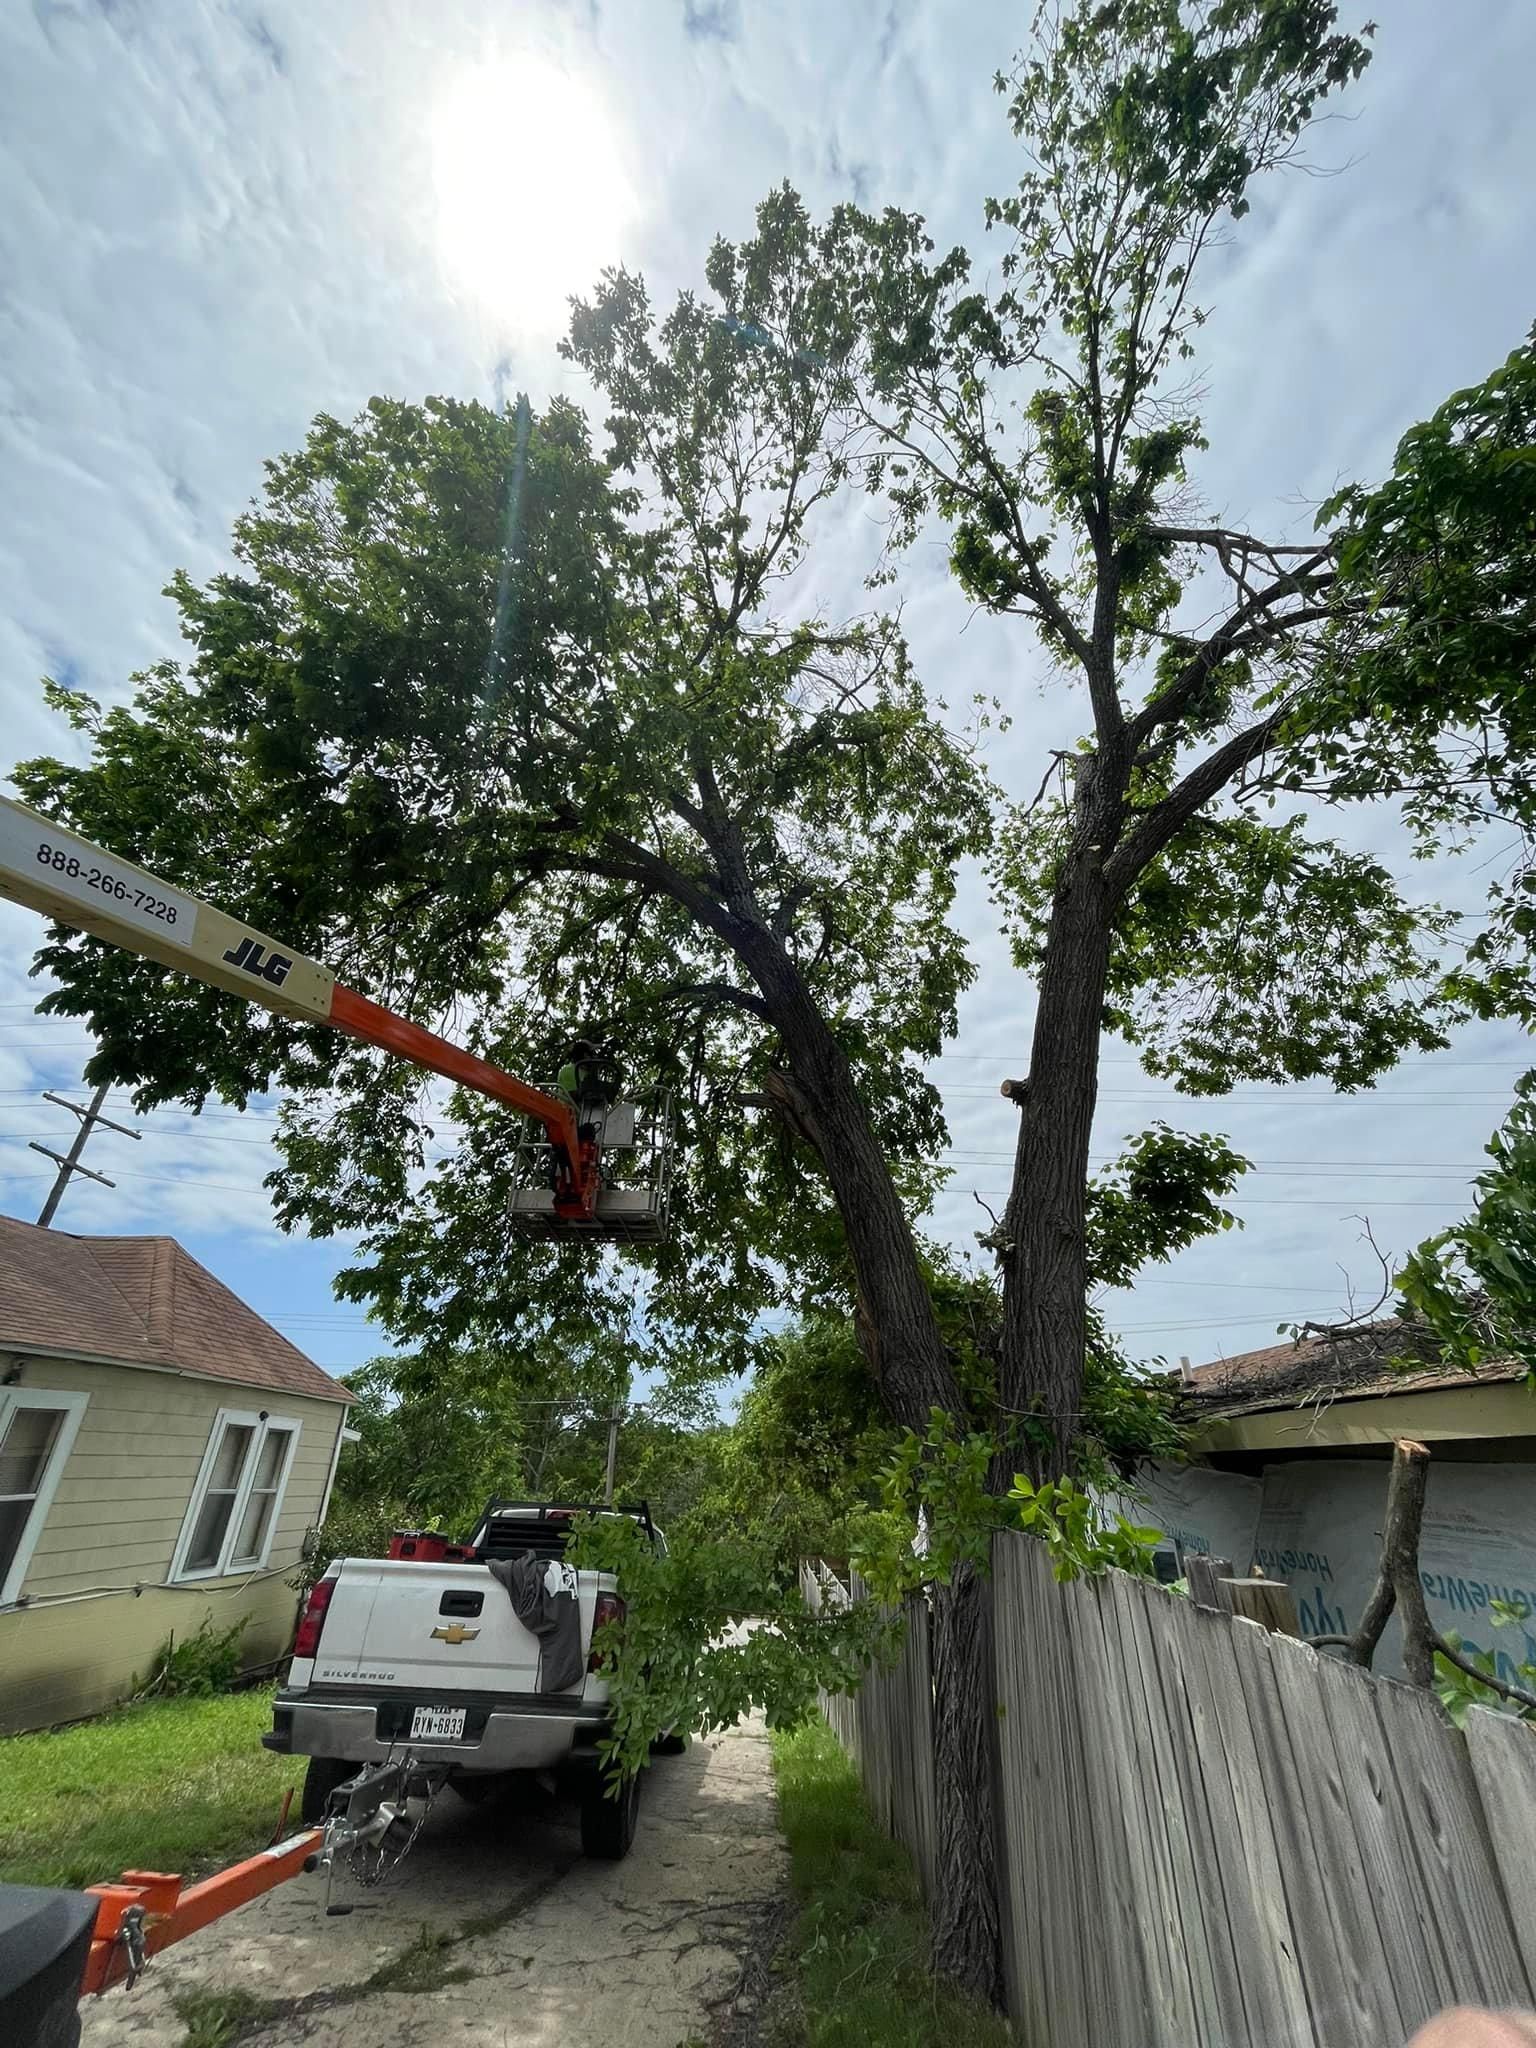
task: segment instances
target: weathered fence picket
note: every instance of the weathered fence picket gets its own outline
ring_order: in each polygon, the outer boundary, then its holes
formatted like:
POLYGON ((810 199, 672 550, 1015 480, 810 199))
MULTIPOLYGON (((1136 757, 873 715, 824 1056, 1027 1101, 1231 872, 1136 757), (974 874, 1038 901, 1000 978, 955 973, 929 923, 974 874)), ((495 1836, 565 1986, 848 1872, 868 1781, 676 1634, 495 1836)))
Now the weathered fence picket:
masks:
MULTIPOLYGON (((1451 2003, 1536 2005, 1536 1732, 1506 1717, 1474 1709, 1463 1737, 1428 1694, 1347 1665, 1238 1616, 1202 1607, 1120 1574, 1058 1586, 1043 1547, 1022 1535, 997 1538, 992 1585, 1000 1906, 1010 2009, 1024 2048, 1396 2048, 1429 2013, 1451 2003)), ((931 1669, 926 1605, 912 1601, 901 1659, 851 1698, 826 1701, 829 1717, 859 1766, 875 1812, 910 1849, 931 1895, 935 1844, 931 1669)), ((808 1570, 806 1596, 817 1604, 862 1594, 808 1570)))

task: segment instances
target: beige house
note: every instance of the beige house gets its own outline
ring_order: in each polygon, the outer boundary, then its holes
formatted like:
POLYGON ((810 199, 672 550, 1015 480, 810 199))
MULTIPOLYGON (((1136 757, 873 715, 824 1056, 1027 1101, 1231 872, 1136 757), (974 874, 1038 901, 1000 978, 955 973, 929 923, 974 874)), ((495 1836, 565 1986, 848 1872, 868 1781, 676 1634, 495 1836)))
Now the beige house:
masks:
POLYGON ((351 1395, 167 1237, 80 1237, 0 1218, 0 1734, 42 1727, 88 1715, 121 1700, 150 1675, 162 1644, 195 1633, 207 1616, 219 1629, 244 1616, 243 1655, 248 1668, 279 1657, 289 1641, 297 1598, 288 1582, 300 1560, 306 1533, 325 1517, 351 1395))

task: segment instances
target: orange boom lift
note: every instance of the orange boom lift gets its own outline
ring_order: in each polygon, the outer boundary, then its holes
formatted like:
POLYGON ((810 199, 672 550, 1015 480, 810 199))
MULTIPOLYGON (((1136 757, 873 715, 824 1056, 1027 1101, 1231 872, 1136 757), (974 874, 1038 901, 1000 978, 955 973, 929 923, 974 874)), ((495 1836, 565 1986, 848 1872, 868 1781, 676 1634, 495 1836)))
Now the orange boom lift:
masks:
POLYGON ((636 1108, 626 1103, 579 1118, 570 1100, 531 1085, 347 987, 324 965, 17 803, 0 796, 0 896, 295 1020, 329 1026, 510 1107, 543 1127, 542 1160, 522 1147, 531 1178, 512 1195, 508 1226, 542 1235, 590 1235, 654 1243, 666 1233, 670 1188, 670 1132, 664 1104, 656 1111, 645 1143, 636 1137, 636 1108), (644 1150, 648 1181, 620 1189, 605 1184, 604 1152, 644 1150))

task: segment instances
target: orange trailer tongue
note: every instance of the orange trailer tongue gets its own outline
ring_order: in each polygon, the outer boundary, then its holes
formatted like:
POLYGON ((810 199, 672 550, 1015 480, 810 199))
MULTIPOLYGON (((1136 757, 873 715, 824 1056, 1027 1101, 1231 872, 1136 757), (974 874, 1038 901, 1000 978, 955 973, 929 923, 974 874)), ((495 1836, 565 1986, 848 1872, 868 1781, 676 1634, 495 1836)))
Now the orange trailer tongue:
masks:
POLYGON ((298 1874, 321 1848, 324 1830, 311 1828, 185 1889, 179 1875, 139 1871, 126 1871, 118 1882, 90 1887, 87 1895, 99 1899, 95 1928, 81 1985, 81 1995, 99 1994, 116 1983, 134 1981, 149 1957, 298 1874))

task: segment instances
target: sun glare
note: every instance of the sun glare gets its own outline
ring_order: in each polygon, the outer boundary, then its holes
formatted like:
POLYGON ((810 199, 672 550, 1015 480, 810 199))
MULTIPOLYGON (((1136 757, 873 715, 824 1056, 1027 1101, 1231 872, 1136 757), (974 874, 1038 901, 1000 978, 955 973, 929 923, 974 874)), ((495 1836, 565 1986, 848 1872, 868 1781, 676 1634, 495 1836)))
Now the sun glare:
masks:
POLYGON ((600 267, 619 258, 622 232, 633 210, 633 199, 604 110, 595 95, 566 73, 539 59, 529 58, 481 68, 447 91, 433 114, 432 141, 441 261, 453 286, 478 300, 488 314, 522 329, 561 326, 565 297, 593 285, 600 267))

